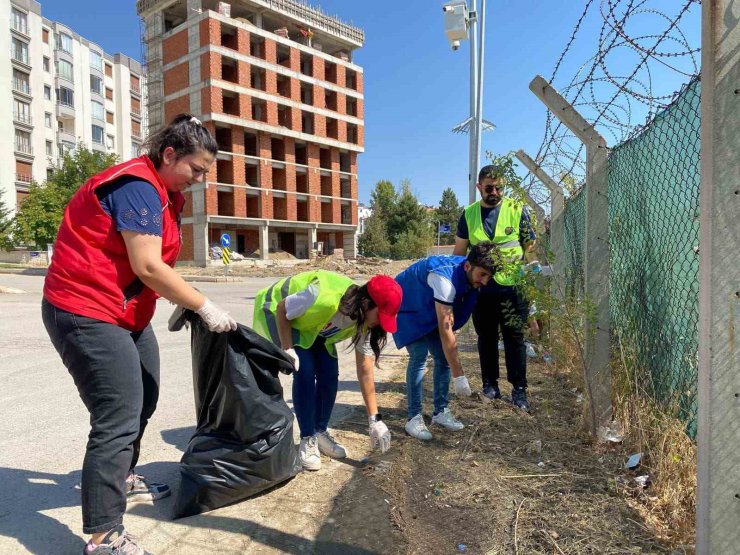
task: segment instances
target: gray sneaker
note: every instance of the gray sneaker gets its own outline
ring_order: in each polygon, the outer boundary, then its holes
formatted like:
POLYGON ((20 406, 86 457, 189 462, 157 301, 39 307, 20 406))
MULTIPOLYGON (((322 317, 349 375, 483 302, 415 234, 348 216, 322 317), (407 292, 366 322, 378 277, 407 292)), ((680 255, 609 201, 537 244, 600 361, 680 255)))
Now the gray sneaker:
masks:
POLYGON ((119 525, 113 529, 103 538, 102 542, 93 549, 88 549, 87 545, 83 551, 83 555, 153 555, 146 551, 137 544, 132 536, 126 532, 123 525, 119 525))

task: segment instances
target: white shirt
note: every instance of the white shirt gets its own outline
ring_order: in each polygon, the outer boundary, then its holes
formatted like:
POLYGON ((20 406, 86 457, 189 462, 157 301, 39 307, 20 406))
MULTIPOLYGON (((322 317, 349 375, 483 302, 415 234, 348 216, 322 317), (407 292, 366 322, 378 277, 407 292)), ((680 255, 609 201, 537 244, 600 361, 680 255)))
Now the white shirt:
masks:
MULTIPOLYGON (((285 300, 286 315, 288 320, 294 320, 305 314, 308 309, 315 303, 319 295, 319 282, 312 282, 306 289, 287 296, 285 300)), ((320 337, 328 338, 355 324, 351 318, 340 311, 337 311, 326 325, 319 333, 320 337)), ((370 343, 369 331, 368 330, 355 347, 356 351, 367 356, 374 356, 370 343)))
POLYGON ((429 272, 427 279, 427 284, 434 290, 434 301, 447 305, 453 305, 456 293, 456 289, 449 279, 433 272, 429 272))

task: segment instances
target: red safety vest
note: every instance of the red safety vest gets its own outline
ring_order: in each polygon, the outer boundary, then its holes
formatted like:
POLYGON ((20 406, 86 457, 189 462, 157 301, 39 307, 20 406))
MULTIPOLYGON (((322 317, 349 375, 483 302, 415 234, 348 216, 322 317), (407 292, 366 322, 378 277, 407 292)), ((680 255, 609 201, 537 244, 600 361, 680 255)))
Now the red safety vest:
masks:
POLYGON ((132 331, 140 331, 148 325, 154 313, 157 295, 154 291, 144 285, 132 270, 122 235, 117 231, 114 219, 103 210, 95 190, 125 176, 135 177, 150 183, 157 189, 162 205, 161 214, 139 214, 140 217, 162 217, 162 260, 173 268, 181 247, 179 215, 184 203, 182 194, 168 192, 148 156, 144 155, 110 168, 92 177, 74 194, 66 208, 54 247, 54 252, 44 286, 44 297, 58 308, 80 315, 111 323, 132 331))

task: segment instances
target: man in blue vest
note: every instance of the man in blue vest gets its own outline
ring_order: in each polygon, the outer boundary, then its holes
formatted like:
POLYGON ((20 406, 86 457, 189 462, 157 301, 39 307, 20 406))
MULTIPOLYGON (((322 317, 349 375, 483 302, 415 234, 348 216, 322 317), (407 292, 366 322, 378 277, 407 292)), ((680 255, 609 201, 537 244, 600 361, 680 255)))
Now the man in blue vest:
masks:
POLYGON ((483 394, 492 399, 502 398, 498 384, 499 372, 499 360, 498 345, 500 327, 503 338, 507 377, 512 386, 512 401, 515 407, 528 411, 530 407, 527 395, 525 329, 529 314, 528 302, 517 285, 521 280, 522 266, 526 254, 533 253, 536 238, 527 208, 520 202, 504 196, 505 186, 502 167, 487 165, 479 171, 477 187, 481 195, 481 200, 468 206, 463 213, 458 223, 454 255, 464 255, 468 249, 481 243, 491 241, 499 248, 504 261, 503 268, 496 272, 488 285, 482 290, 473 314, 473 320, 478 339, 478 347, 483 385, 483 394))
POLYGON ((407 377, 408 420, 405 426, 406 433, 418 439, 430 440, 433 436, 426 426, 422 414, 422 383, 428 355, 431 353, 433 360, 434 409, 432 424, 454 431, 460 430, 465 426, 453 416, 448 407, 450 371, 453 377, 455 393, 460 396, 471 396, 471 390, 458 356, 455 332, 469 320, 478 296, 478 290, 487 284, 496 269, 496 248, 490 243, 478 243, 467 256, 431 256, 420 260, 395 277, 403 292, 401 307, 397 317, 397 330, 393 335, 397 348, 406 347, 409 354, 407 377))

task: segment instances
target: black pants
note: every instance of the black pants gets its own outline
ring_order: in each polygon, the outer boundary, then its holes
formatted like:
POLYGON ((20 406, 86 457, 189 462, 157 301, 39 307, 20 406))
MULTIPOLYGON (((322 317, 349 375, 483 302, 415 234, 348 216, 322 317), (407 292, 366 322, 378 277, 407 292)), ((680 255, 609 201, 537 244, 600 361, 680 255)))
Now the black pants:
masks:
POLYGON ((503 338, 508 381, 515 387, 527 388, 526 371, 526 348, 524 337, 529 311, 528 301, 514 287, 490 286, 483 289, 473 312, 473 322, 478 338, 478 348, 483 386, 496 385, 499 377, 499 361, 498 344, 500 327, 503 338))
POLYGON ((148 421, 156 408, 159 392, 160 361, 157 341, 150 324, 141 332, 131 332, 115 325, 84 317, 59 309, 44 300, 42 304, 43 322, 54 346, 74 380, 81 398, 89 412, 91 425, 82 472, 82 498, 83 532, 87 534, 106 532, 121 523, 126 506, 125 484, 128 473, 134 469, 139 457, 141 439, 148 421))

